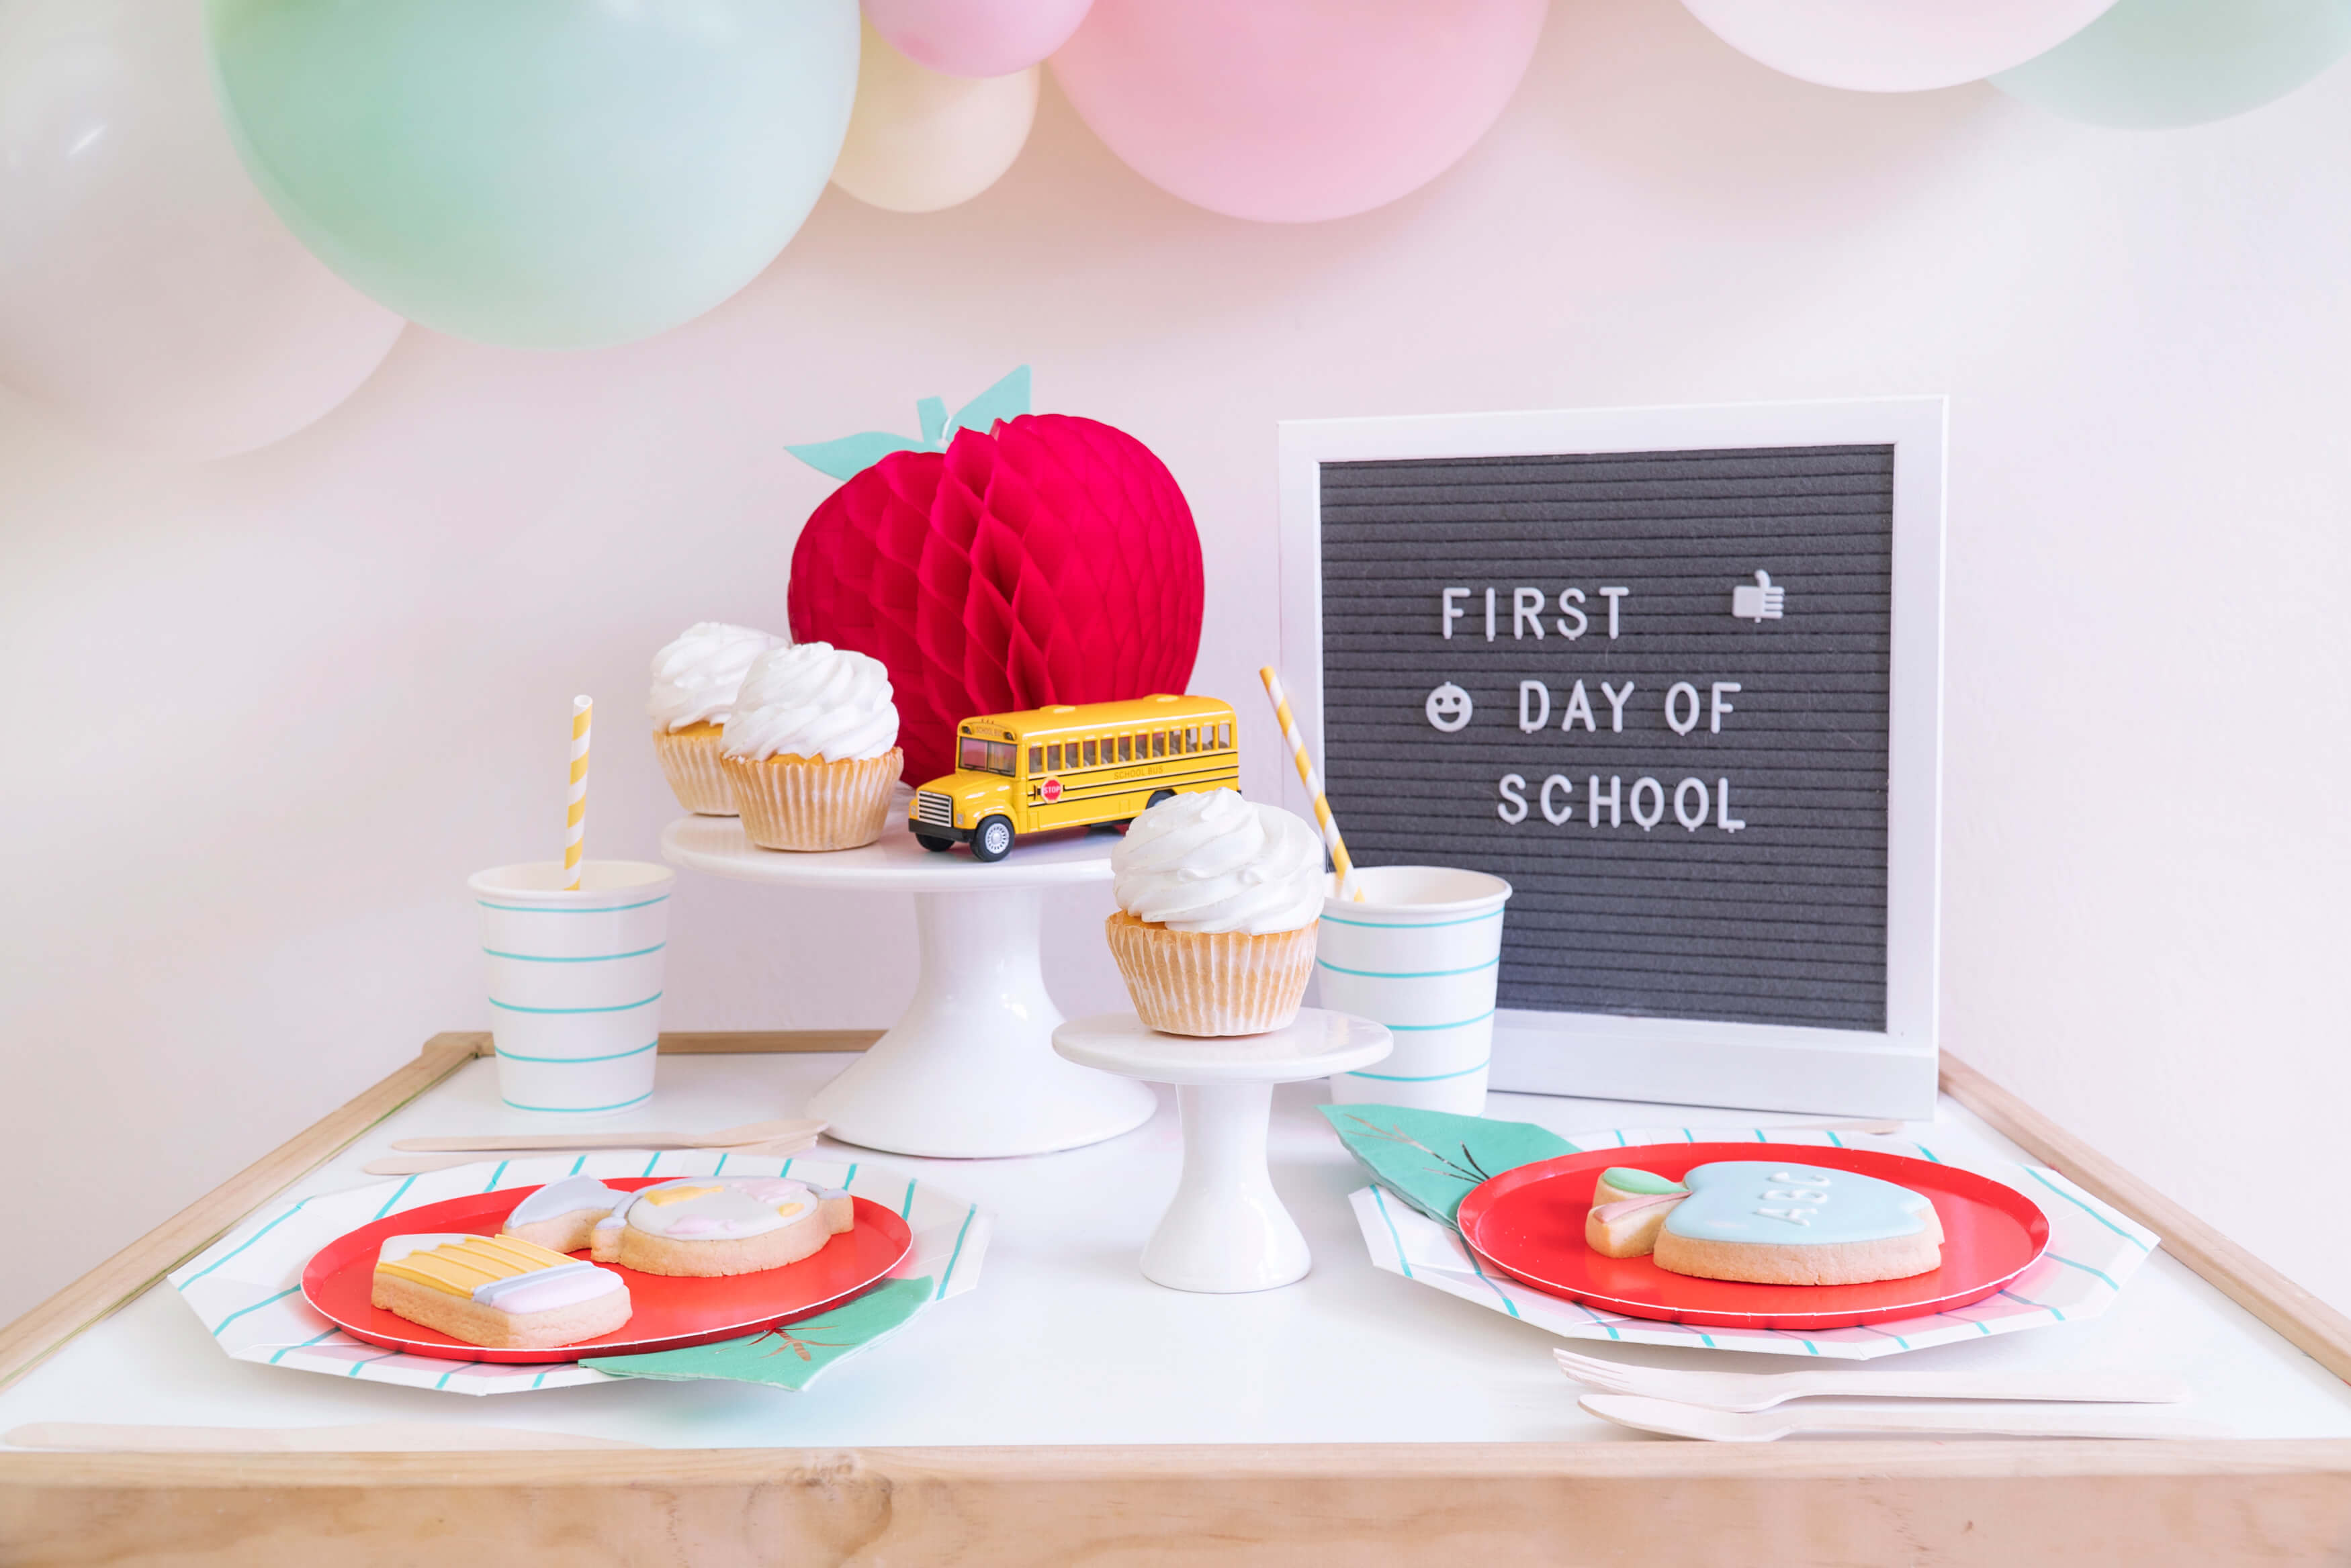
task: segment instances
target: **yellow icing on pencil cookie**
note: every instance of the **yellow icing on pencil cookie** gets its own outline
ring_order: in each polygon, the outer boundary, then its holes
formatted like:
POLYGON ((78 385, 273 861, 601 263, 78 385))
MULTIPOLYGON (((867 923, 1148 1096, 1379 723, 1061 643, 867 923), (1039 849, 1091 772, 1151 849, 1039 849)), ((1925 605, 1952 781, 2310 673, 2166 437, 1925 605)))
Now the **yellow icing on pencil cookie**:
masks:
POLYGON ((378 1262, 377 1270, 453 1295, 470 1296, 482 1284, 570 1263, 569 1258, 514 1237, 475 1237, 423 1249, 378 1262))

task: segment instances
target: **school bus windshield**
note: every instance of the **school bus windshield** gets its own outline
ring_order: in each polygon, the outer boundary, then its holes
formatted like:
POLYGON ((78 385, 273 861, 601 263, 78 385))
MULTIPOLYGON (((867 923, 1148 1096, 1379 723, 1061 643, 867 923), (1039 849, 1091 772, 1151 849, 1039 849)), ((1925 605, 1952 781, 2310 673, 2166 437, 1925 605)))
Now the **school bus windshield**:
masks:
POLYGON ((1012 742, 987 741, 967 735, 958 737, 957 767, 962 770, 993 773, 1008 776, 1015 774, 1016 750, 1012 742))

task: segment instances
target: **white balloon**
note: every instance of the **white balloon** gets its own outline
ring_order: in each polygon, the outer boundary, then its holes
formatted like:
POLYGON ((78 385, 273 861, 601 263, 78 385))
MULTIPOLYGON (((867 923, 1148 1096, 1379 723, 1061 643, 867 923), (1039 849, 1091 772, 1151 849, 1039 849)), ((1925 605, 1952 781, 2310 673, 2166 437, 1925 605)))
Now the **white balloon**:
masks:
POLYGON ((1888 92, 1927 90, 1974 81, 2021 64, 2060 44, 2108 9, 2116 0, 1683 0, 1698 19, 1733 47, 1778 71, 1817 84, 1855 90, 1888 92))
POLYGON ((867 23, 863 30, 856 100, 846 139, 832 173, 832 182, 855 198, 888 211, 930 213, 967 202, 992 185, 1014 163, 1030 131, 1039 91, 1038 67, 989 79, 959 78, 930 70, 897 52, 867 23))
POLYGON ((242 169, 214 100, 200 6, 192 0, 13 0, 0 11, 0 380, 109 441, 170 456, 204 459, 263 446, 308 424, 346 399, 380 364, 405 323, 338 278, 283 227, 242 169))

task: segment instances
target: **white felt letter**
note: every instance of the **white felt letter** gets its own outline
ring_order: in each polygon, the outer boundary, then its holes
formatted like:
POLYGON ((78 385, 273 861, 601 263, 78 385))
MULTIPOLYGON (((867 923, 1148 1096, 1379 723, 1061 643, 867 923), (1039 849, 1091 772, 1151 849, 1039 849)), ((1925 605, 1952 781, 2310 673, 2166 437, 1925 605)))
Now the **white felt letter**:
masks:
POLYGON ((1580 716, 1588 732, 1596 732, 1594 714, 1583 681, 1579 679, 1574 684, 1566 707, 1562 727, 1563 732, 1570 730, 1580 716))
POLYGON ((1667 691, 1665 705, 1666 722, 1677 734, 1686 735, 1691 732, 1698 722, 1700 702, 1695 685, 1686 680, 1675 683, 1667 691), (1676 709, 1677 699, 1686 694, 1687 701, 1687 718, 1677 718, 1676 709))
POLYGON ((1540 640, 1546 635, 1541 618, 1545 607, 1545 595, 1540 588, 1521 587, 1513 589, 1513 639, 1523 637, 1527 628, 1531 628, 1534 636, 1540 640))
POLYGON ((1724 700, 1725 694, 1742 691, 1742 686, 1737 682, 1716 681, 1711 684, 1710 733, 1721 733, 1721 722, 1724 715, 1735 711, 1735 707, 1724 700))
POLYGON ((1673 808, 1676 820, 1688 831, 1695 832, 1706 824, 1709 805, 1708 792, 1701 778, 1687 777, 1677 784, 1673 795, 1673 808), (1695 813, 1686 808, 1686 800, 1689 793, 1694 791, 1696 798, 1695 813))
POLYGON ((1560 774, 1553 774, 1547 776, 1541 789, 1539 802, 1543 817, 1554 826, 1565 826, 1574 818, 1571 781, 1560 774), (1559 810, 1554 811, 1551 799, 1555 785, 1565 802, 1559 810))
POLYGON ((1456 597, 1465 597, 1471 591, 1466 587, 1452 587, 1444 588, 1441 593, 1441 623, 1443 639, 1449 639, 1453 637, 1452 628, 1453 622, 1463 618, 1466 612, 1455 603, 1456 597))
POLYGON ((1603 587, 1598 591, 1608 602, 1609 639, 1615 639, 1619 633, 1619 610, 1622 598, 1629 595, 1630 589, 1625 587, 1603 587))
POLYGON ((1496 590, 1490 587, 1484 589, 1485 629, 1485 639, 1490 642, 1495 639, 1497 633, 1497 606, 1496 590))
POLYGON ((1645 775, 1636 781, 1631 791, 1629 809, 1635 822, 1646 831, 1652 829, 1662 820, 1666 809, 1664 791, 1657 780, 1645 775), (1654 797, 1649 811, 1645 815, 1642 808, 1642 791, 1646 787, 1654 797))
POLYGON ((1569 587, 1562 590, 1559 598, 1559 606, 1562 618, 1556 622, 1558 632, 1570 640, 1579 639, 1589 628, 1588 617, 1579 607, 1587 597, 1580 588, 1569 587), (1568 617, 1573 617, 1573 628, 1569 626, 1568 617))
POLYGON ((1716 797, 1717 826, 1724 832, 1734 832, 1743 830, 1747 826, 1743 820, 1731 817, 1729 813, 1728 803, 1728 777, 1718 778, 1716 797))
POLYGON ((1520 680, 1519 691, 1519 722, 1522 732, 1535 732, 1546 727, 1551 702, 1547 687, 1542 681, 1520 680), (1540 708, 1530 717, 1530 695, 1540 699, 1540 708))
MULTIPOLYGON (((1621 800, 1621 777, 1612 776, 1605 802, 1609 811, 1609 825, 1613 827, 1621 826, 1620 809, 1621 800)), ((1588 780, 1587 798, 1589 803, 1588 820, 1593 826, 1599 826, 1599 812, 1604 800, 1598 789, 1599 781, 1597 775, 1591 775, 1588 780)))
POLYGON ((1498 790, 1502 801, 1497 807, 1497 815, 1507 824, 1515 825, 1524 821, 1528 813, 1527 802, 1523 794, 1526 782, 1522 774, 1514 773, 1502 775, 1498 790))
POLYGON ((1623 732, 1623 721, 1624 703, 1635 689, 1635 683, 1628 680, 1620 691, 1604 680, 1601 683, 1604 697, 1611 702, 1613 713, 1612 728, 1614 732, 1623 732))

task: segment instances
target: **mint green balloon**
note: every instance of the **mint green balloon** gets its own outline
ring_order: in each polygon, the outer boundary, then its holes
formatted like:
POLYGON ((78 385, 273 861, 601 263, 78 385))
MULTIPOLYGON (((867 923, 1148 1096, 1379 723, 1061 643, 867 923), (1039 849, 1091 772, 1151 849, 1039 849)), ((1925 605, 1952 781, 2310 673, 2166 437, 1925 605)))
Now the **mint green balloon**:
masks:
POLYGON ((2217 120, 2260 107, 2303 87, 2351 49, 2351 0, 2117 0, 2111 9, 2057 47, 1990 79, 2005 93, 2066 118, 2101 126, 2132 129, 2176 128, 2217 120))
POLYGON ((856 0, 206 0, 207 29, 223 111, 246 167, 278 215, 329 267, 393 311, 436 329, 483 342, 529 348, 590 348, 649 336, 705 313, 755 277, 794 235, 824 187, 845 135, 857 78, 860 26, 856 0))

